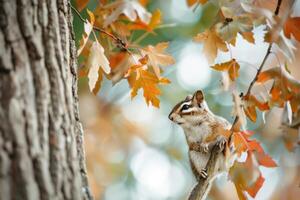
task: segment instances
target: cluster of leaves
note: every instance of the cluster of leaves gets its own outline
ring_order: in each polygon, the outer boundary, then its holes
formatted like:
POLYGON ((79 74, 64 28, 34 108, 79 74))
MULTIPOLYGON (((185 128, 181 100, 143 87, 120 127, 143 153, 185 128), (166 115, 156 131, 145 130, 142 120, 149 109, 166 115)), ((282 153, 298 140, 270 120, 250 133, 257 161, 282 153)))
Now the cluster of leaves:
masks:
MULTIPOLYGON (((84 33, 82 37, 78 51, 78 56, 82 57, 80 72, 80 77, 88 77, 88 82, 90 90, 96 95, 100 89, 102 80, 104 76, 115 84, 123 79, 127 79, 128 83, 131 88, 131 98, 135 97, 139 89, 143 89, 144 98, 148 105, 151 104, 158 108, 160 102, 158 98, 161 92, 157 85, 162 84, 169 84, 169 80, 161 76, 162 67, 174 64, 174 60, 171 55, 167 54, 168 42, 159 43, 154 46, 150 45, 143 47, 138 44, 147 34, 155 34, 155 29, 159 28, 162 23, 160 10, 156 10, 152 13, 148 12, 145 7, 148 1, 134 1, 118 0, 111 3, 104 1, 100 1, 96 9, 92 12, 86 9, 89 16, 89 20, 85 20, 84 27, 84 33), (132 34, 137 30, 145 32, 142 36, 134 41, 130 41, 132 34)), ((89 0, 77 0, 76 3, 79 11, 83 10, 88 4, 89 0)))
MULTIPOLYGON (((271 167, 277 167, 276 163, 264 151, 258 141, 249 139, 253 132, 241 131, 241 127, 246 127, 247 116, 251 121, 256 122, 257 118, 257 109, 263 112, 268 111, 275 106, 285 108, 288 116, 288 122, 291 123, 293 116, 299 114, 300 106, 300 82, 294 79, 284 66, 274 66, 267 70, 261 72, 265 61, 261 65, 256 67, 260 69, 250 86, 246 94, 237 95, 236 88, 233 92, 234 100, 234 108, 233 113, 237 118, 231 131, 225 131, 226 135, 231 138, 232 144, 235 148, 239 156, 246 155, 246 158, 244 162, 236 161, 231 168, 229 174, 230 179, 234 182, 238 195, 240 199, 246 199, 245 192, 254 197, 263 184, 264 180, 258 166, 271 167), (264 95, 262 99, 251 93, 252 86, 256 84, 264 84, 269 81, 273 83, 270 91, 264 95)), ((212 64, 212 69, 224 72, 230 85, 235 82, 239 77, 239 72, 240 66, 238 60, 232 57, 231 60, 217 64, 213 63, 219 51, 228 52, 231 46, 235 46, 237 36, 240 35, 248 42, 254 44, 255 42, 253 31, 255 27, 263 25, 266 32, 264 41, 270 44, 266 57, 267 58, 271 51, 272 45, 277 45, 287 60, 293 59, 293 53, 294 49, 293 42, 300 41, 300 17, 291 17, 294 1, 290 1, 285 4, 283 14, 278 17, 281 2, 273 1, 275 12, 263 6, 260 1, 227 1, 215 0, 215 1, 187 0, 187 5, 196 7, 200 4, 202 5, 210 3, 218 7, 219 11, 214 22, 202 32, 198 34, 194 37, 194 41, 203 43, 203 52, 206 56, 208 61, 212 64)), ((297 139, 293 141, 289 140, 285 142, 288 150, 292 150, 297 143, 297 139)))

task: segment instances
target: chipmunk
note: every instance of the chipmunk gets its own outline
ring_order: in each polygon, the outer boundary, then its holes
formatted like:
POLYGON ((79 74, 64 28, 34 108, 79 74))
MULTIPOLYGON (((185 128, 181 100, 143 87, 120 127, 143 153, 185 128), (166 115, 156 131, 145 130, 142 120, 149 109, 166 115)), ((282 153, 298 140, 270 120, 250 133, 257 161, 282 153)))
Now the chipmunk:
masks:
MULTIPOLYGON (((204 98, 204 94, 201 90, 197 90, 193 95, 188 95, 185 100, 181 101, 176 105, 174 107, 169 115, 169 119, 182 127, 184 131, 189 148, 189 156, 192 170, 198 182, 200 177, 204 178, 204 179, 208 178, 207 173, 206 165, 210 157, 211 151, 214 145, 219 145, 219 149, 222 150, 226 147, 227 138, 222 134, 220 134, 220 130, 228 130, 231 128, 231 124, 227 120, 212 113, 209 108, 204 98)), ((227 166, 227 159, 225 154, 221 153, 217 159, 217 163, 212 176, 214 176, 209 179, 212 180, 220 173, 229 169, 229 166, 227 166)))

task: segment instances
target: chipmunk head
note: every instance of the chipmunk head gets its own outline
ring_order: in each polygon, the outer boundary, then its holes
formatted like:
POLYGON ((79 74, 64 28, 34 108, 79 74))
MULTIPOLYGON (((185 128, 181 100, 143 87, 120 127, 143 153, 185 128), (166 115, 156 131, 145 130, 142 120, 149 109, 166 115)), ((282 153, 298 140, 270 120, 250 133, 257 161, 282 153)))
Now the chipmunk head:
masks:
POLYGON ((196 125, 202 122, 210 111, 204 99, 204 95, 202 91, 200 90, 199 90, 194 93, 194 95, 188 95, 184 100, 180 102, 176 105, 174 107, 169 115, 169 119, 174 122, 182 126, 183 127, 188 127, 196 125))

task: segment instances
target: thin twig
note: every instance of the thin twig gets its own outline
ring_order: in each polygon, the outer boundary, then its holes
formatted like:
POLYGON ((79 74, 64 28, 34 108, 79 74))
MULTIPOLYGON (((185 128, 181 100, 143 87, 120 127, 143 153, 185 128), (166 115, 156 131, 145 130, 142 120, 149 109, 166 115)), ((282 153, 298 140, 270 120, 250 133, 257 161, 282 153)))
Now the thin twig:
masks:
MULTIPOLYGON (((108 36, 116 42, 117 46, 123 50, 127 51, 128 53, 129 51, 127 47, 128 46, 126 42, 125 42, 120 38, 108 32, 101 28, 94 26, 93 27, 94 30, 99 32, 108 36)), ((79 12, 74 6, 70 5, 72 10, 73 10, 80 19, 82 22, 86 23, 87 21, 87 20, 83 18, 79 12)))
MULTIPOLYGON (((268 58, 272 52, 271 51, 273 44, 274 43, 270 43, 268 47, 267 51, 264 57, 262 62, 259 67, 255 76, 251 82, 249 86, 245 95, 244 96, 242 93, 241 98, 245 98, 243 97, 250 95, 252 89, 265 64, 268 58)), ((278 0, 277 3, 276 10, 275 8, 274 15, 277 16, 279 14, 280 8, 282 1, 283 0, 278 0)), ((237 117, 238 116, 236 116, 234 121, 232 127, 238 122, 237 117)))

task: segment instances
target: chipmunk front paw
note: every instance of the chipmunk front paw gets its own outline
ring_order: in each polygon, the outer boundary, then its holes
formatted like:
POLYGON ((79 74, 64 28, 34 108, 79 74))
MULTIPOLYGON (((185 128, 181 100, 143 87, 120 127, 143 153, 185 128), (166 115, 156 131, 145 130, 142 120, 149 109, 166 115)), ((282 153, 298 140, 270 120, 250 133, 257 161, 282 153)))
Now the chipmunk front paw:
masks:
POLYGON ((207 174, 207 170, 208 169, 205 168, 201 169, 200 174, 200 176, 205 179, 206 179, 208 175, 207 174))
POLYGON ((218 139, 217 144, 219 148, 220 151, 224 151, 222 150, 224 149, 227 142, 227 139, 225 137, 221 137, 219 138, 218 139))

